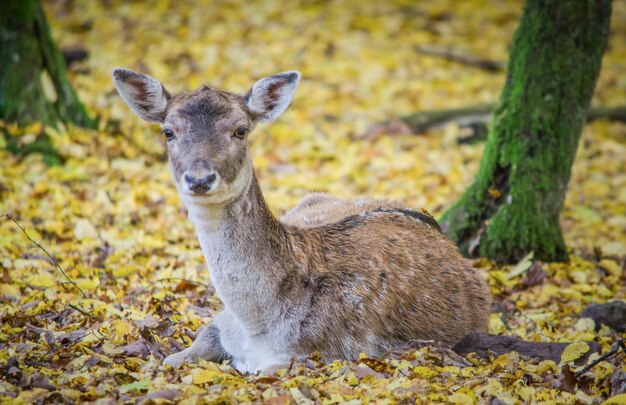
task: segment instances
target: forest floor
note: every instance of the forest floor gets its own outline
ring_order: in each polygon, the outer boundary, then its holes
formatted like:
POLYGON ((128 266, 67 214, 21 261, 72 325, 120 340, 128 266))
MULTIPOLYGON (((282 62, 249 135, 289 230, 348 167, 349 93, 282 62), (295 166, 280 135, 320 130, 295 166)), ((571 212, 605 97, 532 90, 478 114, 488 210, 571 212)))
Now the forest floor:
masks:
MULTIPOLYGON (((18 143, 27 144, 44 130, 59 150, 65 164, 48 168, 37 153, 18 160, 0 147, 0 214, 10 214, 25 230, 28 236, 6 215, 0 223, 0 396, 2 403, 101 401, 97 403, 196 402, 334 403, 471 402, 514 403, 522 402, 597 403, 626 391, 626 355, 622 352, 575 378, 573 372, 581 369, 571 352, 560 361, 523 359, 515 352, 485 360, 427 346, 375 359, 321 363, 315 355, 272 376, 242 375, 226 364, 200 363, 175 370, 161 365, 162 357, 190 344, 198 327, 207 322, 220 307, 193 230, 170 179, 163 138, 158 129, 133 116, 115 92, 110 75, 113 67, 124 66, 156 76, 174 93, 206 84, 244 93, 259 77, 285 70, 298 69, 304 76, 291 107, 277 122, 259 127, 251 137, 252 153, 261 185, 270 206, 278 216, 309 192, 322 191, 346 197, 369 196, 403 199, 409 206, 441 214, 471 184, 484 145, 458 145, 465 131, 454 124, 418 135, 383 135, 370 140, 360 136, 375 122, 420 110, 447 109, 496 101, 506 76, 415 52, 415 46, 433 46, 506 62, 508 47, 521 14, 520 1, 355 2, 195 1, 111 2, 48 2, 46 8, 54 36, 62 47, 83 46, 91 53, 87 60, 71 65, 70 76, 83 102, 102 122, 98 131, 4 125, 18 143), (58 261, 58 265, 28 238, 37 241, 58 261)), ((605 351, 625 336, 579 315, 587 303, 626 299, 626 124, 597 120, 585 127, 572 173, 561 223, 572 255, 567 263, 523 262, 516 266, 500 266, 478 259, 474 266, 486 275, 496 301, 489 332, 545 342, 597 341, 605 351)), ((610 39, 592 105, 609 107, 626 103, 626 24, 626 3, 615 1, 610 39)), ((626 404, 625 394, 612 401, 626 404)))

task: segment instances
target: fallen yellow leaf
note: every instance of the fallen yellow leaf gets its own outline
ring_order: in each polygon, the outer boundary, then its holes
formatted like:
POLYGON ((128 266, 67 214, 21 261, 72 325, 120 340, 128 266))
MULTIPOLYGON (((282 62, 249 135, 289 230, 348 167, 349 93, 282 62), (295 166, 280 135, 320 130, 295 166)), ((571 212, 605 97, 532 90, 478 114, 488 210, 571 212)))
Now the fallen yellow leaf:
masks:
POLYGON ((561 358, 560 365, 579 359, 582 356, 590 350, 589 345, 585 342, 576 342, 567 346, 561 354, 561 358))
POLYGON ((197 384, 201 384, 214 381, 217 378, 222 376, 222 373, 217 371, 204 369, 205 370, 196 370, 192 373, 193 377, 192 382, 197 385, 197 384))
POLYGON ((511 279, 526 272, 531 266, 533 261, 534 252, 530 252, 517 264, 511 269, 507 275, 507 279, 511 279))
POLYGON ((602 401, 602 405, 622 405, 626 404, 626 393, 622 393, 624 394, 619 394, 608 399, 603 402, 602 401))
POLYGON ((451 403, 458 404, 470 404, 474 403, 474 401, 471 396, 467 395, 469 394, 461 393, 458 392, 448 397, 448 401, 451 403))

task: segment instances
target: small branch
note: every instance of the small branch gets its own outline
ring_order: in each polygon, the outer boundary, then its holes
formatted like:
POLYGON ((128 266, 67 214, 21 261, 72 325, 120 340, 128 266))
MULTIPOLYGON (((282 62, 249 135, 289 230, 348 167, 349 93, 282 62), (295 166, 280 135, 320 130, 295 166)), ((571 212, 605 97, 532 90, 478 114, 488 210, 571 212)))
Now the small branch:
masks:
MULTIPOLYGON (((399 120, 406 124, 414 134, 420 133, 432 128, 441 127, 451 123, 455 123, 460 126, 488 125, 491 120, 492 111, 495 109, 495 105, 489 104, 481 104, 455 109, 450 109, 427 111, 419 111, 405 116, 399 117, 399 120)), ((626 106, 619 106, 615 107, 590 107, 587 113, 587 122, 593 121, 599 119, 605 119, 622 122, 626 122, 626 106)), ((392 120, 378 125, 386 126, 398 120, 392 120)))
POLYGON ((495 106, 490 104, 483 104, 479 105, 475 105, 462 108, 445 110, 423 111, 418 112, 405 116, 399 118, 403 121, 416 133, 420 133, 432 128, 441 127, 453 122, 457 123, 460 126, 469 126, 479 124, 487 125, 490 121, 492 112, 495 106))
POLYGON ((183 281, 192 284, 198 285, 208 289, 212 287, 210 285, 183 278, 173 277, 164 277, 166 278, 161 278, 149 283, 148 285, 138 292, 133 294, 131 297, 131 301, 133 301, 140 295, 146 292, 150 288, 156 284, 160 282, 169 281, 183 281))
POLYGON ((54 261, 50 260, 50 258, 42 255, 30 253, 26 253, 22 256, 26 259, 36 259, 44 261, 52 265, 55 265, 54 261))
POLYGON ((620 349, 626 353, 626 343, 624 339, 619 339, 621 340, 615 342, 611 347, 609 351, 600 356, 592 362, 587 365, 582 369, 576 372, 574 375, 577 378, 583 374, 588 371, 602 361, 606 360, 615 355, 619 353, 620 349))
POLYGON ((93 315, 72 304, 68 304, 68 308, 69 307, 86 316, 92 319, 96 319, 93 315))
POLYGON ((430 56, 440 57, 446 60, 463 64, 493 72, 503 71, 507 65, 504 62, 496 61, 483 58, 468 54, 460 53, 456 51, 448 49, 426 46, 417 46, 413 49, 418 53, 430 56))
POLYGON ((605 119, 615 121, 626 122, 626 106, 618 106, 616 107, 609 107, 605 108, 601 107, 590 107, 587 114, 587 122, 599 119, 605 119))
MULTIPOLYGON (((499 355, 511 352, 516 352, 523 356, 544 360, 552 360, 558 363, 563 352, 569 343, 563 342, 540 342, 524 341, 520 338, 516 336, 508 336, 496 335, 485 333, 470 333, 458 342, 451 350, 462 356, 473 353, 482 358, 488 359, 492 353, 499 355)), ((589 350, 585 355, 585 357, 594 353, 599 353, 601 348, 599 344, 595 342, 586 342, 589 346, 589 350)))
POLYGON ((70 278, 58 262, 42 245, 30 237, 26 231, 24 227, 22 227, 20 223, 12 216, 9 214, 5 214, 6 218, 12 220, 21 230, 27 238, 46 254, 58 269, 73 287, 74 287, 82 294, 83 298, 87 298, 87 296, 83 290, 70 278))

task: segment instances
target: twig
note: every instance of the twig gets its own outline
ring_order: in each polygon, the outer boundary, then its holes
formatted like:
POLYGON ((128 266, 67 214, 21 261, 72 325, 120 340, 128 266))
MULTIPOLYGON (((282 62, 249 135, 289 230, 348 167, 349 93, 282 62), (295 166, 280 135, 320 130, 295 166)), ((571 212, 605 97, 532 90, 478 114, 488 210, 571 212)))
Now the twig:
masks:
POLYGON ((44 261, 52 265, 55 265, 55 263, 47 257, 42 255, 31 253, 25 253, 23 256, 24 258, 29 259, 36 259, 44 261))
POLYGON ((583 374, 588 371, 599 363, 619 353, 620 349, 626 353, 626 343, 624 339, 619 339, 621 340, 616 341, 606 353, 600 356, 592 362, 584 367, 584 368, 576 372, 574 375, 577 378, 583 374))
POLYGON ((72 304, 68 304, 68 308, 69 307, 86 316, 87 316, 92 319, 96 319, 93 315, 72 304))
POLYGON ((6 214, 6 217, 14 222, 21 230, 27 238, 39 248, 51 259, 53 263, 65 277, 69 282, 73 286, 82 294, 83 298, 87 298, 87 296, 83 290, 70 278, 55 258, 39 243, 30 237, 26 231, 24 227, 22 227, 20 223, 12 216, 10 214, 6 214))
MULTIPOLYGON (((484 125, 488 125, 492 117, 492 113, 496 106, 495 104, 479 104, 459 108, 427 111, 420 111, 397 118, 407 125, 414 134, 419 134, 432 128, 441 127, 453 122, 462 127, 467 127, 484 125)), ((604 119, 622 122, 626 122, 626 106, 618 106, 614 107, 590 107, 587 113, 587 123, 599 119, 604 119)), ((377 124, 376 125, 387 126, 398 120, 394 120, 377 124)))
POLYGON ((133 301, 140 295, 146 292, 150 288, 156 284, 160 282, 169 281, 183 281, 204 287, 205 289, 209 289, 211 286, 207 284, 183 278, 173 277, 164 277, 166 278, 161 278, 149 283, 148 285, 138 292, 134 293, 131 297, 131 301, 133 301))
POLYGON ((453 50, 424 46, 416 46, 415 51, 422 54, 439 57, 451 61, 483 69, 488 71, 495 72, 502 71, 505 67, 505 63, 458 52, 453 50))
MULTIPOLYGON (((89 328, 88 333, 91 334, 102 343, 104 343, 106 340, 106 338, 104 337, 101 337, 96 334, 96 330, 94 329, 90 329, 89 328)), ((98 331, 98 333, 102 333, 98 331)), ((104 336, 104 334, 102 335, 104 336)))

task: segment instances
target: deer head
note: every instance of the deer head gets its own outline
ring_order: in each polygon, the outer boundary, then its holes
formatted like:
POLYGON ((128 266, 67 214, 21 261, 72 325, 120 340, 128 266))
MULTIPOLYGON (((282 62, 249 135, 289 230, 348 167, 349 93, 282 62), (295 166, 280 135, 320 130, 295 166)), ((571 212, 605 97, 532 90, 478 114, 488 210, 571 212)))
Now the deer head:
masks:
POLYGON ((172 97, 162 84, 150 76, 122 68, 112 71, 115 87, 126 103, 135 114, 146 121, 160 124, 167 143, 171 170, 175 184, 183 200, 207 204, 227 203, 242 193, 252 178, 253 168, 249 154, 247 136, 257 123, 272 121, 282 114, 288 106, 299 82, 300 74, 295 71, 285 72, 263 78, 256 82, 245 95, 239 95, 207 86, 203 86, 192 92, 172 97))

